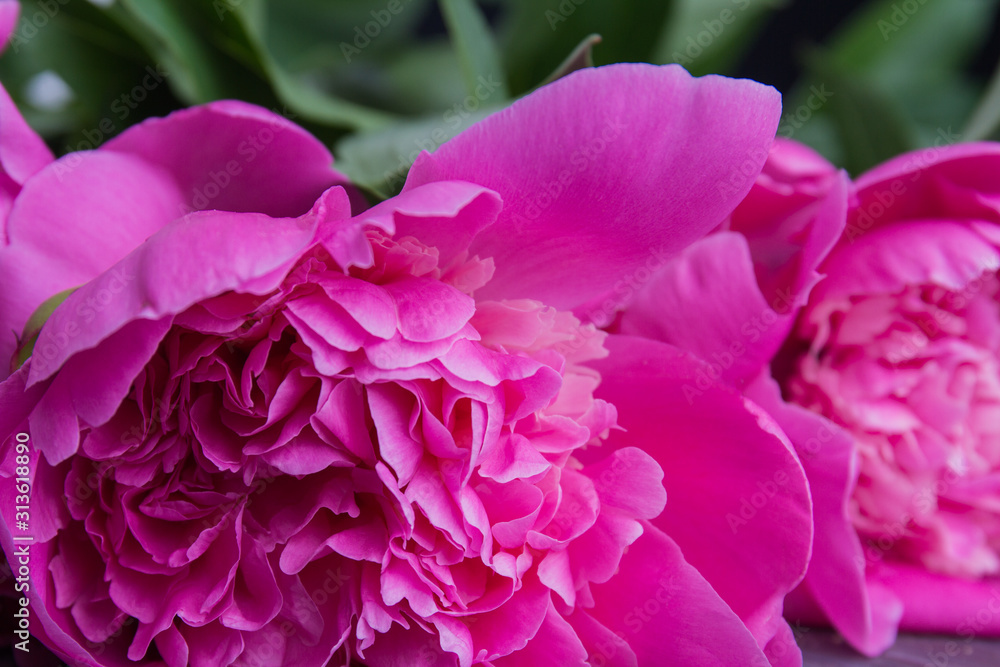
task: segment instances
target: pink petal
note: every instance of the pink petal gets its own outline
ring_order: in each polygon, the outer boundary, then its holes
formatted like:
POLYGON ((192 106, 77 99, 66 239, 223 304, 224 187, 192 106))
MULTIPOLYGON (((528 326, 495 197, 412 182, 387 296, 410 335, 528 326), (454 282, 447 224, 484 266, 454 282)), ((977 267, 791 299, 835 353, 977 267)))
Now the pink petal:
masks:
POLYGON ((956 634, 965 641, 973 637, 1000 637, 1000 577, 988 577, 978 580, 955 578, 900 563, 881 562, 872 566, 871 579, 886 588, 902 602, 901 630, 912 632, 956 634))
POLYGON ((815 270, 840 238, 845 226, 850 182, 845 172, 836 172, 833 166, 805 147, 786 141, 776 141, 762 173, 746 198, 733 213, 729 229, 743 234, 748 240, 762 292, 771 307, 782 314, 805 303, 810 289, 822 276, 815 270))
MULTIPOLYGON (((869 656, 878 655, 894 642, 899 615, 899 602, 872 595, 865 577, 865 558, 860 541, 848 516, 848 504, 857 479, 857 455, 853 441, 849 435, 819 415, 783 401, 777 383, 765 375, 748 387, 747 393, 773 416, 793 442, 809 481, 815 522, 813 555, 802 587, 823 611, 828 619, 855 648, 869 656)), ((797 607, 785 613, 792 620, 799 618, 797 607)))
POLYGON ((567 619, 576 631, 588 652, 588 657, 592 664, 608 667, 638 667, 637 658, 626 640, 596 620, 584 609, 577 607, 567 619))
MULTIPOLYGON (((163 171, 130 156, 90 152, 69 155, 48 166, 28 182, 19 195, 7 221, 6 238, 0 249, 0 283, 5 287, 0 294, 0 352, 5 369, 13 349, 13 333, 20 334, 28 318, 41 303, 53 295, 91 280, 106 271, 178 214, 180 194, 163 171)), ((125 287, 116 278, 108 276, 91 296, 103 307, 125 287)))
POLYGON ((5 48, 16 26, 20 12, 20 3, 16 0, 5 0, 0 3, 0 52, 5 48))
POLYGON ((838 246, 828 258, 822 270, 829 276, 816 287, 813 297, 816 301, 854 294, 894 293, 909 285, 936 284, 958 292, 984 272, 1000 269, 1000 253, 995 246, 966 223, 947 220, 928 220, 922 218, 909 220, 904 224, 883 225, 838 246))
MULTIPOLYGON (((4 88, 0 85, 0 172, 17 186, 21 186, 31 177, 54 159, 51 152, 44 142, 26 122, 4 88)), ((0 38, 4 37, 3 33, 16 24, 19 3, 7 0, 0 3, 0 38)), ((5 183, 3 188, 9 196, 16 195, 16 190, 10 187, 11 183, 5 183)), ((5 206, 3 213, 9 212, 9 206, 5 206)))
MULTIPOLYGON (((58 352, 33 360, 29 384, 49 376, 68 358, 77 352, 95 345, 126 323, 135 319, 153 319, 179 313, 199 301, 233 290, 262 295, 276 288, 292 264, 309 245, 315 235, 316 219, 309 215, 296 219, 274 219, 260 214, 205 211, 175 220, 152 236, 142 245, 96 279, 79 288, 53 313, 38 337, 36 349, 48 349, 51 344, 58 352), (71 336, 63 335, 71 331, 78 332, 71 336)), ((346 210, 347 201, 342 188, 330 190, 327 197, 338 200, 346 210)))
POLYGON ((758 285, 749 246, 742 234, 723 232, 701 239, 670 260, 641 291, 622 317, 621 332, 667 342, 697 355, 713 368, 713 375, 726 381, 741 383, 754 376, 765 366, 782 343, 792 323, 787 306, 780 314, 765 300, 758 285))
MULTIPOLYGON (((614 294, 624 279, 674 253, 716 226, 745 195, 766 157, 780 112, 777 93, 756 83, 711 76, 696 80, 679 67, 627 64, 581 70, 540 89, 447 142, 432 155, 422 154, 411 169, 404 191, 435 181, 464 180, 495 190, 505 203, 496 223, 478 233, 469 252, 496 260, 497 274, 479 295, 484 298, 534 298, 559 309, 572 309, 605 297, 620 303, 622 294, 614 294)), ((438 239, 432 234, 422 240, 434 246, 438 239)))
POLYGON ((643 536, 631 546, 623 558, 619 574, 606 584, 592 587, 596 606, 588 612, 593 618, 624 639, 635 654, 639 665, 661 665, 666 655, 677 665, 698 665, 702 667, 740 667, 769 664, 759 648, 752 634, 695 567, 686 561, 679 546, 663 532, 648 524, 643 536))
MULTIPOLYGON (((150 119, 130 128, 102 146, 101 150, 133 155, 158 166, 170 174, 182 194, 182 205, 189 210, 209 209, 263 213, 272 217, 294 217, 307 213, 320 194, 332 186, 347 183, 346 179, 332 168, 333 158, 323 145, 305 130, 281 116, 257 106, 238 101, 224 100, 178 111, 165 118, 150 119)), ((188 211, 177 210, 178 216, 188 211)))
POLYGON ((595 363, 604 380, 596 395, 618 406, 619 424, 626 432, 612 432, 608 440, 613 446, 640 446, 658 462, 665 474, 664 483, 669 501, 664 512, 651 522, 678 543, 686 561, 696 568, 744 622, 763 646, 778 629, 782 599, 804 576, 812 539, 811 507, 805 476, 784 435, 762 411, 731 388, 711 382, 708 365, 666 344, 623 336, 610 336, 605 345, 611 351, 608 359, 595 363))
POLYGON ((591 664, 587 662, 588 654, 572 626, 558 613, 550 601, 545 618, 537 633, 524 649, 505 657, 494 661, 495 667, 549 667, 556 664, 562 667, 587 667, 591 664))
POLYGON ((433 245, 439 250, 439 264, 445 268, 455 256, 467 249, 475 236, 483 229, 494 223, 502 207, 500 197, 495 193, 481 186, 461 181, 446 181, 431 183, 410 189, 391 199, 376 205, 357 217, 373 223, 382 228, 395 228, 397 238, 411 236, 433 245))
POLYGON ((1000 193, 994 174, 1000 166, 1000 145, 993 142, 978 142, 926 148, 901 155, 878 166, 856 179, 857 205, 848 225, 847 236, 860 235, 883 224, 899 220, 930 218, 953 219, 957 216, 965 219, 998 220, 997 204, 1000 193))
MULTIPOLYGON (((99 426, 110 420, 131 388, 135 378, 151 358, 170 326, 169 317, 161 320, 138 320, 127 324, 112 334, 91 350, 86 350, 70 359, 65 365, 30 416, 29 423, 36 438, 35 446, 44 453, 51 463, 56 464, 76 452, 79 441, 79 429, 84 426, 99 426)), ((36 354, 42 363, 47 357, 43 350, 36 354)))

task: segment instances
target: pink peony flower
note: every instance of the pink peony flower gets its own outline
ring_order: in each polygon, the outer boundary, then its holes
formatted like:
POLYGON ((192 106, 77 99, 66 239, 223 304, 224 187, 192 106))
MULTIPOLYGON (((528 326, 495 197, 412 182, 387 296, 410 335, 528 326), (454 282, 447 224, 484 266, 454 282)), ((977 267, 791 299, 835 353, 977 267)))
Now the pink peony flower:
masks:
MULTIPOLYGON (((839 484, 848 499, 838 532, 843 537, 827 551, 828 571, 809 574, 802 595, 793 601, 796 612, 827 618, 862 652, 875 655, 890 644, 897 628, 972 636, 1000 634, 1000 487, 996 486, 1000 452, 1000 314, 998 303, 1000 160, 1000 148, 994 144, 973 144, 915 152, 892 160, 858 179, 844 236, 822 267, 828 278, 817 286, 789 344, 782 386, 789 399, 834 422, 839 428, 813 420, 814 448, 842 448, 845 441, 857 451, 857 460, 845 459, 827 473, 829 490, 839 484)), ((819 532, 821 504, 814 491, 819 532)))
MULTIPOLYGON (((517 665, 801 665, 780 602, 804 575, 811 538, 811 510, 805 478, 783 433, 763 411, 727 387, 712 387, 690 401, 681 390, 705 365, 665 344, 604 334, 581 318, 618 298, 616 283, 682 250, 724 218, 749 189, 771 142, 779 111, 776 93, 755 83, 712 77, 696 80, 679 68, 626 65, 579 72, 540 90, 416 161, 401 195, 363 212, 352 208, 323 148, 299 129, 245 103, 221 102, 140 124, 95 152, 59 159, 25 181, 7 222, 7 244, 0 252, 5 328, 22 326, 33 308, 57 291, 78 286, 44 323, 29 361, 0 385, 5 475, 31 468, 31 628, 66 659, 85 665, 517 665), (220 170, 241 157, 240 147, 269 127, 274 139, 201 211, 178 215, 220 170), (769 483, 782 486, 745 531, 732 534, 724 516, 769 483), (19 462, 15 443, 27 439, 34 454, 19 462)), ((4 549, 15 553, 14 479, 0 483, 4 549)))

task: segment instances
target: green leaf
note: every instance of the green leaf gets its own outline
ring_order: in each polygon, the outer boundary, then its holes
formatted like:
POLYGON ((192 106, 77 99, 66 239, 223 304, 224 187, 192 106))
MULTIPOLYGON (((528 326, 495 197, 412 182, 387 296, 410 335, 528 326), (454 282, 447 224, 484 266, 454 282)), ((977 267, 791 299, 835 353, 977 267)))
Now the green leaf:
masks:
MULTIPOLYGON (((963 69, 985 39, 997 7, 997 0, 927 0, 923 3, 904 3, 897 0, 876 0, 853 14, 824 47, 806 53, 806 67, 809 73, 786 102, 783 122, 809 100, 811 87, 825 85, 833 92, 830 103, 816 110, 811 121, 829 117, 842 145, 834 152, 842 155, 842 164, 855 174, 906 150, 953 141, 975 104, 978 86, 963 69)), ((795 137, 809 137, 815 133, 805 131, 795 137)))
POLYGON ((790 123, 792 118, 801 117, 815 105, 830 115, 843 147, 842 166, 855 175, 910 149, 916 143, 910 124, 896 104, 877 87, 868 82, 840 74, 833 66, 815 64, 813 70, 820 73, 820 84, 811 86, 810 95, 803 104, 795 108, 794 113, 799 116, 783 116, 790 123))
MULTIPOLYGON (((292 47, 298 35, 300 45, 304 48, 312 44, 310 32, 297 31, 300 15, 295 11, 310 3, 269 3, 265 0, 214 0, 222 23, 232 16, 240 28, 235 37, 243 41, 272 85, 278 98, 294 112, 311 121, 352 129, 371 129, 384 125, 393 119, 393 115, 336 96, 306 76, 295 71, 294 60, 298 57, 301 69, 308 69, 308 64, 302 65, 303 52, 292 47)), ((324 57, 331 66, 346 65, 343 55, 334 56, 336 46, 331 39, 324 57)))
POLYGON ((209 50, 195 29, 192 15, 182 10, 177 3, 166 0, 121 0, 108 8, 109 15, 121 23, 146 49, 158 64, 169 73, 169 81, 178 96, 189 104, 196 104, 218 99, 225 95, 218 81, 224 75, 216 58, 209 50))
POLYGON ((461 64, 467 92, 471 95, 476 95, 484 80, 495 82, 496 94, 504 99, 509 97, 507 89, 506 78, 498 51, 491 32, 481 12, 472 0, 439 0, 439 4, 461 64))
POLYGON ((20 20, 8 47, 0 60, 0 78, 29 124, 44 137, 59 148, 82 150, 93 148, 131 123, 175 107, 176 103, 166 86, 153 85, 141 86, 151 62, 141 48, 112 20, 103 12, 87 2, 58 5, 43 5, 32 0, 23 0, 20 20), (50 81, 62 81, 68 88, 68 96, 60 103, 51 103, 36 94, 38 81, 46 78, 50 81))

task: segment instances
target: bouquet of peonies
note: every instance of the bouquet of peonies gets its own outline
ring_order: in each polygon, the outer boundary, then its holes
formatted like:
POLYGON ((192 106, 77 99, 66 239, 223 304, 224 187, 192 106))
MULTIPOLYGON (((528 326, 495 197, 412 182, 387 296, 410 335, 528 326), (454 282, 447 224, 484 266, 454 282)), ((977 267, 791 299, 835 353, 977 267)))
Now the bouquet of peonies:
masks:
MULTIPOLYGON (((0 91, 0 536, 8 565, 14 653, 49 650, 72 666, 491 666, 802 665, 792 625, 832 625, 860 653, 878 656, 902 630, 956 635, 955 644, 1000 633, 1000 148, 987 142, 924 149, 898 157, 853 179, 805 145, 776 136, 783 110, 777 91, 749 80, 692 76, 679 65, 618 64, 570 72, 417 156, 398 193, 372 204, 315 136, 282 115, 242 100, 213 101, 140 122, 97 147, 54 157, 4 89, 0 91)), ((14 31, 18 4, 0 1, 0 27, 14 31)))

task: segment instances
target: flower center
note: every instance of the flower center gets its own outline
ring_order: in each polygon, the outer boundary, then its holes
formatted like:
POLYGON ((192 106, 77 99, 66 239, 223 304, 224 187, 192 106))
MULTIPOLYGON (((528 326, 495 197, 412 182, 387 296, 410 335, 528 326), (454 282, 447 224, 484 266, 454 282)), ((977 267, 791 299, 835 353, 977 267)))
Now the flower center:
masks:
POLYGON ((222 635, 290 627, 305 646, 341 642, 352 633, 357 643, 340 646, 349 655, 362 655, 384 633, 420 628, 436 633, 441 643, 488 644, 490 620, 477 625, 466 620, 510 604, 539 623, 548 609, 548 589, 556 592, 570 609, 591 583, 612 575, 589 567, 571 544, 598 523, 601 493, 577 455, 616 425, 615 408, 592 397, 600 376, 583 363, 604 355, 604 333, 532 300, 475 303, 470 294, 490 278, 491 262, 465 257, 442 269, 433 248, 373 231, 368 235, 375 261, 371 268, 344 271, 319 249, 307 253, 276 292, 260 297, 231 293, 200 303, 181 314, 111 422, 86 431, 66 481, 72 521, 61 533, 60 550, 86 551, 89 575, 76 571, 70 556, 61 557, 54 584, 63 607, 89 607, 109 598, 108 617, 82 630, 89 641, 103 642, 130 617, 139 619, 127 655, 137 661, 178 633, 188 642, 208 623, 222 635))

